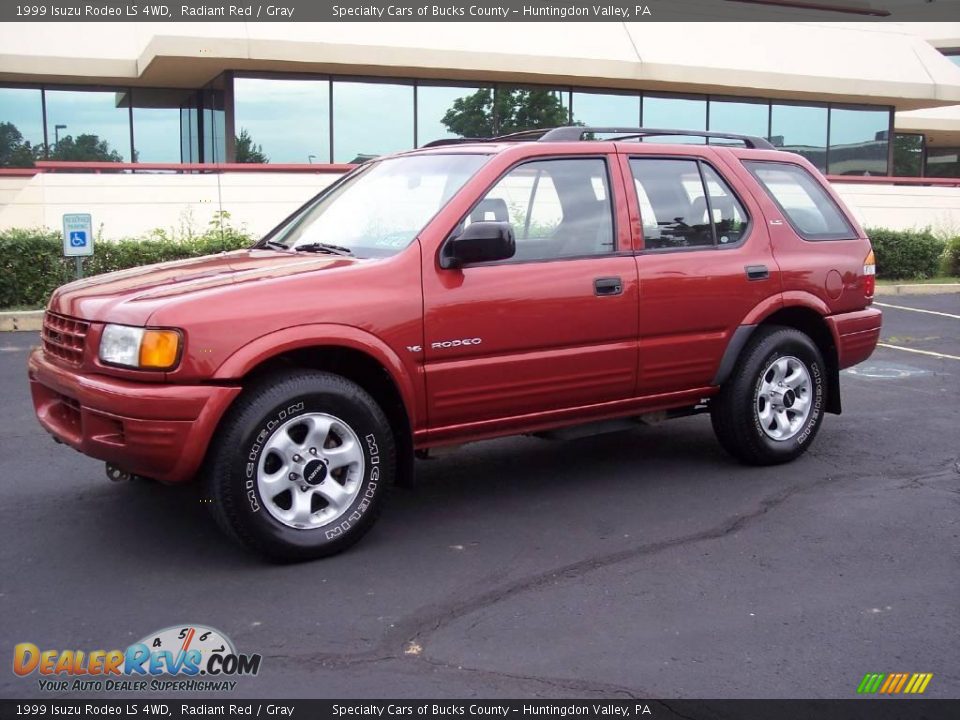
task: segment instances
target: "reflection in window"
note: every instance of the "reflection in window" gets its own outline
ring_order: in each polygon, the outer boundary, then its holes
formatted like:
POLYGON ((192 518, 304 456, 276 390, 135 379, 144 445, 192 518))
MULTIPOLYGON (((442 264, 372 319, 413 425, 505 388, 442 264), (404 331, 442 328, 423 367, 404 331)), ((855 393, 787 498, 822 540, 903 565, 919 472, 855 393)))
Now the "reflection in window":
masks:
POLYGON ((923 166, 924 136, 920 134, 899 133, 894 136, 893 161, 894 165, 892 175, 900 177, 921 177, 923 166))
POLYGON ((31 167, 35 159, 42 159, 44 147, 41 93, 40 89, 0 88, 0 167, 31 167))
MULTIPOLYGON (((769 135, 769 104, 763 103, 718 100, 710 100, 709 130, 719 132, 741 134, 764 138, 769 135)), ((739 144, 734 141, 718 140, 711 140, 711 144, 739 144)))
POLYGON ((190 154, 183 155, 181 128, 181 107, 195 101, 196 92, 185 90, 165 90, 136 88, 125 94, 126 100, 125 105, 129 103, 131 96, 133 103, 134 142, 134 158, 135 162, 173 163, 190 161, 190 154))
POLYGON ((640 208, 643 229, 644 247, 648 249, 660 249, 705 246, 714 246, 714 237, 706 209, 702 180, 695 160, 681 160, 644 158, 630 160, 640 208))
POLYGON ((330 162, 329 131, 329 80, 234 78, 235 129, 238 139, 235 144, 236 162, 325 163, 330 162))
POLYGON ((886 110, 860 110, 831 108, 830 133, 829 174, 841 175, 888 175, 888 161, 890 112, 886 110))
POLYGON ((497 89, 495 109, 493 120, 492 134, 496 135, 569 125, 569 92, 564 90, 540 87, 518 87, 502 86, 497 89))
POLYGON ((827 121, 828 108, 794 105, 773 104, 772 111, 770 137, 771 142, 779 148, 800 154, 822 171, 826 171, 827 121))
POLYGON ((946 177, 953 178, 960 177, 960 148, 949 148, 929 147, 927 148, 926 175, 930 177, 946 177))
POLYGON ((414 143, 413 120, 414 114, 412 85, 333 81, 334 134, 333 162, 358 162, 380 155, 413 147, 414 143))
POLYGON ((458 87, 420 85, 417 89, 417 147, 438 139, 460 137, 489 137, 493 92, 492 88, 458 87))
POLYGON ((224 101, 224 93, 220 90, 208 89, 201 93, 203 105, 202 116, 202 136, 203 140, 202 151, 203 163, 218 163, 225 162, 226 150, 224 101))
POLYGON ((573 121, 589 126, 600 127, 623 127, 630 128, 640 126, 640 95, 590 93, 586 92, 574 92, 572 96, 573 121))
MULTIPOLYGON (((706 100, 653 96, 645 95, 643 101, 643 126, 648 128, 690 130, 706 130, 706 100)), ((693 136, 688 137, 680 136, 672 137, 657 137, 646 140, 648 142, 679 142, 701 144, 705 142, 704 138, 693 136)))
POLYGON ((47 128, 50 160, 118 162, 131 161, 129 112, 126 103, 126 91, 96 91, 46 90, 47 128))

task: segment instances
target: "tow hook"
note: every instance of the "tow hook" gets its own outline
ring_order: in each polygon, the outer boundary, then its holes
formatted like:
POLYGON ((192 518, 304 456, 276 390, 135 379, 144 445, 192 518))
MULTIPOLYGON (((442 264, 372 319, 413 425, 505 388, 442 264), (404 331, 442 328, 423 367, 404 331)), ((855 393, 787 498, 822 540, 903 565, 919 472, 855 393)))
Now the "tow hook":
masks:
POLYGON ((120 468, 110 463, 105 463, 105 470, 107 477, 110 481, 117 482, 130 481, 133 477, 131 473, 120 468))

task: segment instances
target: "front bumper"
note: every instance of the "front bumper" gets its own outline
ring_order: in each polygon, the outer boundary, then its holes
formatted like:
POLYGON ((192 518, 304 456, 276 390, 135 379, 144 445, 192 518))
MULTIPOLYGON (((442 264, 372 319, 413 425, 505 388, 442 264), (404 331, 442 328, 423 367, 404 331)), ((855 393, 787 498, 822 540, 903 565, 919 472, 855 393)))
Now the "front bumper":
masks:
POLYGON ((53 436, 84 454, 109 462, 126 471, 170 483, 183 482, 194 477, 200 466, 214 431, 225 410, 240 391, 240 387, 132 382, 99 375, 86 375, 71 371, 47 359, 41 349, 35 349, 28 359, 28 369, 32 398, 39 422, 53 436))
POLYGON ((882 323, 882 311, 876 308, 870 307, 864 310, 828 316, 826 320, 830 328, 837 351, 839 369, 853 366, 867 359, 874 351, 879 341, 882 323))

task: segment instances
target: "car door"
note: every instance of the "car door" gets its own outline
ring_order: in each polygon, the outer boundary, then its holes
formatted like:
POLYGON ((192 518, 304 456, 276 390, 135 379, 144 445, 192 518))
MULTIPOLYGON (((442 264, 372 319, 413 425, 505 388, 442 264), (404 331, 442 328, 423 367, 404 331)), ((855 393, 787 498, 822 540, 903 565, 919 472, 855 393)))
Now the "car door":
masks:
POLYGON ((451 234, 478 220, 511 222, 516 238, 516 255, 508 260, 443 270, 434 257, 424 260, 424 358, 429 422, 432 428, 515 419, 521 426, 541 413, 631 397, 636 390, 638 285, 624 201, 616 204, 616 155, 591 157, 570 156, 522 161, 500 176, 451 234))
POLYGON ((639 346, 639 392, 645 396, 712 386, 725 348, 736 330, 753 309, 780 291, 780 278, 760 211, 751 198, 737 193, 717 168, 722 166, 712 154, 712 148, 689 148, 685 153, 666 156, 646 148, 623 151, 624 177, 633 179, 631 202, 636 202, 642 226, 643 246, 637 258, 640 287, 639 346))

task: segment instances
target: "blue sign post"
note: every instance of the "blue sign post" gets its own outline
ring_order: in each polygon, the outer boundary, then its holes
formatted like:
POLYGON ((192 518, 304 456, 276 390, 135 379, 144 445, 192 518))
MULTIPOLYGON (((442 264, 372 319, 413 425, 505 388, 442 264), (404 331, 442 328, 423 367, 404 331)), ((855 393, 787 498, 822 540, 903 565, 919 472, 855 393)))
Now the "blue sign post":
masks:
POLYGON ((91 215, 86 213, 63 214, 63 252, 65 257, 75 257, 78 279, 83 277, 82 264, 83 257, 92 255, 94 251, 94 244, 91 215))

